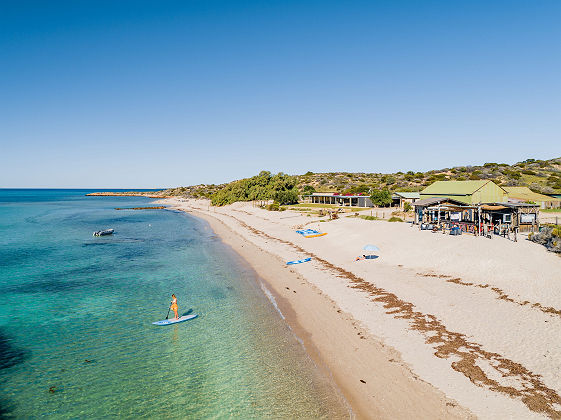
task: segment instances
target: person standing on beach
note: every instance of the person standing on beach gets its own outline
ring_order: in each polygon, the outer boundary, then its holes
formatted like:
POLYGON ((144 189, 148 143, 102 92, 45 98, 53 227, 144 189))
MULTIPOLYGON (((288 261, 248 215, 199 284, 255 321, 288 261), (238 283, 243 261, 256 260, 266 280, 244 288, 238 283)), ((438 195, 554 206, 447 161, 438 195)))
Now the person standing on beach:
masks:
POLYGON ((178 313, 178 308, 177 299, 175 295, 176 294, 172 294, 172 299, 170 309, 174 312, 176 321, 179 318, 178 313))

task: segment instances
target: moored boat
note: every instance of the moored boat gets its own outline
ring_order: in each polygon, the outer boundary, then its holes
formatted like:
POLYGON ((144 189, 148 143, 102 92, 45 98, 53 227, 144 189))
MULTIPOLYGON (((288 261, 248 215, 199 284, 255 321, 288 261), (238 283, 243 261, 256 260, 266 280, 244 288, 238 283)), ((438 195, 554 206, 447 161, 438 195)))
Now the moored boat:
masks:
POLYGON ((93 233, 93 236, 103 236, 110 235, 114 233, 114 229, 108 229, 104 230, 96 231, 93 233))

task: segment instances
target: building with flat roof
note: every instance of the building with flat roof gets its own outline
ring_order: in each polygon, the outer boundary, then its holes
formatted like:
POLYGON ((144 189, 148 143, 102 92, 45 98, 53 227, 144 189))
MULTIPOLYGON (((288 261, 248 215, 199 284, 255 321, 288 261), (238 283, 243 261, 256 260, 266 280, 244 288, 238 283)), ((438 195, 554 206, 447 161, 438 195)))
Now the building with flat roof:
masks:
POLYGON ((355 207, 361 207, 365 208, 370 207, 374 207, 372 202, 368 196, 362 195, 343 195, 336 193, 312 193, 314 194, 303 196, 307 201, 314 204, 326 204, 342 206, 355 207))

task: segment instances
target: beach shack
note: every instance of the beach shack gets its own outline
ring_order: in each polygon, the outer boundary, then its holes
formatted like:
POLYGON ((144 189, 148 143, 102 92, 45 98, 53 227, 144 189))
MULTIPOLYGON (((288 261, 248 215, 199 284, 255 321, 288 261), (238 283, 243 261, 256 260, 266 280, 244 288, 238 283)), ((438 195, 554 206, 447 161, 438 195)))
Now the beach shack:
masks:
POLYGON ((394 192, 392 195, 392 206, 396 206, 402 208, 404 208, 405 203, 413 204, 415 202, 420 199, 420 192, 394 192))
POLYGON ((561 208, 561 199, 554 197, 541 194, 534 192, 527 187, 504 187, 508 194, 508 202, 519 203, 534 203, 539 205, 541 209, 548 209, 561 208))
POLYGON ((499 234, 510 231, 516 228, 519 232, 535 232, 539 230, 539 205, 526 203, 486 203, 474 205, 465 204, 459 201, 445 198, 430 198, 421 200, 413 204, 415 208, 415 223, 427 229, 450 230, 455 226, 465 233, 480 234, 488 232, 499 234))
POLYGON ((507 192, 490 180, 472 180, 468 181, 438 181, 428 186, 420 192, 420 199, 433 198, 448 198, 463 202, 465 204, 492 203, 503 202, 507 202, 507 192))
POLYGON ((361 207, 363 208, 374 207, 372 202, 369 196, 363 195, 342 194, 336 193, 314 193, 309 195, 305 195, 304 197, 307 202, 315 204, 326 204, 351 207, 361 207))
POLYGON ((481 205, 482 222, 495 226, 503 224, 508 226, 517 228, 521 232, 535 232, 539 230, 539 205, 527 203, 491 203, 481 205))
MULTIPOLYGON (((478 222, 477 206, 472 205, 468 205, 461 201, 444 197, 439 198, 427 198, 416 201, 413 205, 415 208, 415 224, 436 224, 452 222, 467 224, 471 224, 474 228, 478 222)), ((465 231, 470 231, 474 229, 465 227, 465 231)))
POLYGON ((455 228, 462 232, 471 233, 476 235, 493 233, 498 234, 507 234, 515 229, 521 232, 533 232, 539 230, 539 204, 508 202, 503 189, 490 181, 478 182, 472 185, 463 183, 468 181, 445 181, 446 185, 441 185, 436 188, 427 187, 421 194, 428 192, 429 197, 422 198, 414 203, 415 211, 415 223, 426 229, 447 231, 445 230, 455 228), (504 201, 495 201, 494 198, 499 198, 504 201))

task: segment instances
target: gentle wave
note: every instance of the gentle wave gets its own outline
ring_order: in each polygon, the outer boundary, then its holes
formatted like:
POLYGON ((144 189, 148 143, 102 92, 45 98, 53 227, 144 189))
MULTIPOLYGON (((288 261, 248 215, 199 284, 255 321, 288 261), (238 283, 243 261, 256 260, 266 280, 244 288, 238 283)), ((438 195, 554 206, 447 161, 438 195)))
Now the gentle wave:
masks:
POLYGON ((282 318, 284 320, 286 319, 284 315, 278 306, 276 300, 271 291, 267 288, 263 282, 260 282, 260 286, 263 291, 265 295, 271 303, 282 318))

